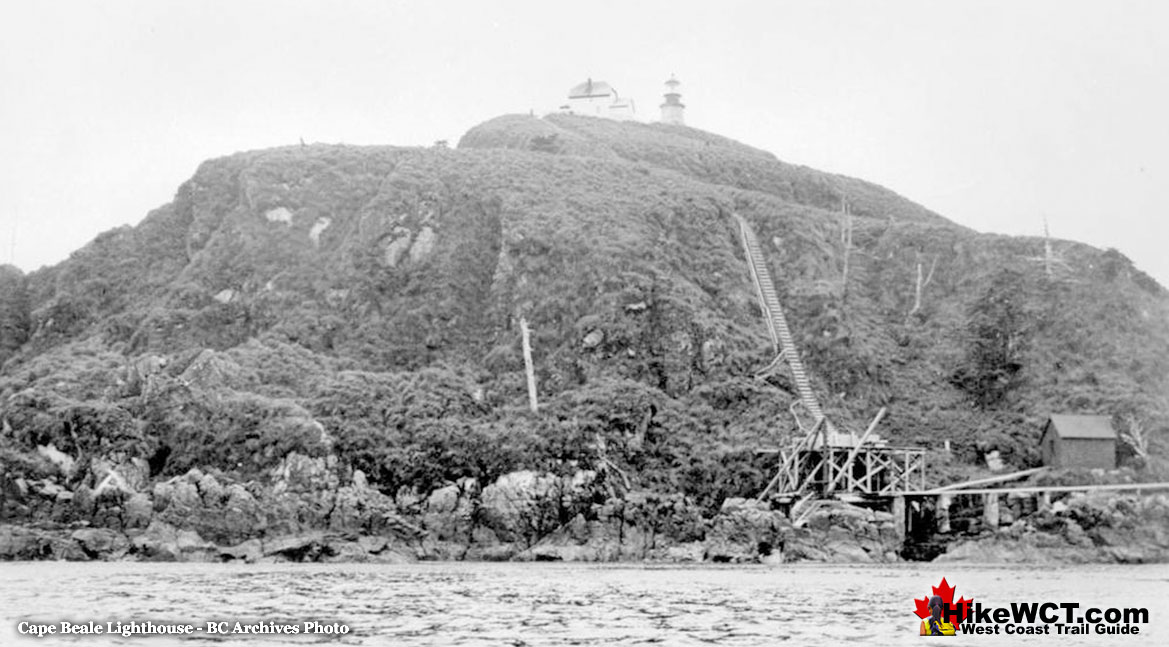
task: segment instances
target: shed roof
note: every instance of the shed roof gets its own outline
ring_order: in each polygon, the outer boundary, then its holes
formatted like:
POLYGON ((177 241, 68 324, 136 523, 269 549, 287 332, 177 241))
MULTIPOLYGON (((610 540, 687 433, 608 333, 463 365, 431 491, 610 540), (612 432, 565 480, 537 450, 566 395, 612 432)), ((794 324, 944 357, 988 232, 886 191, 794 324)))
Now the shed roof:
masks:
POLYGON ((1099 439, 1115 439, 1117 435, 1111 424, 1110 416, 1088 415, 1050 415, 1048 425, 1060 438, 1099 439))

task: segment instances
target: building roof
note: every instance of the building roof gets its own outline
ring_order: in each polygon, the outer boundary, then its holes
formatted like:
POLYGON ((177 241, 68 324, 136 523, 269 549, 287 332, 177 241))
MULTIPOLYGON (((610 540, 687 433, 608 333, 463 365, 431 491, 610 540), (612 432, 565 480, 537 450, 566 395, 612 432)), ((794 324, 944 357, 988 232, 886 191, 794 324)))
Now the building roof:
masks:
POLYGON ((1115 439, 1117 435, 1111 424, 1110 416, 1088 415, 1051 415, 1047 426, 1054 430, 1057 435, 1062 438, 1093 439, 1115 439))
POLYGON ((608 83, 601 81, 594 81, 590 78, 583 83, 577 85, 570 89, 568 99, 604 97, 617 95, 615 91, 608 83))

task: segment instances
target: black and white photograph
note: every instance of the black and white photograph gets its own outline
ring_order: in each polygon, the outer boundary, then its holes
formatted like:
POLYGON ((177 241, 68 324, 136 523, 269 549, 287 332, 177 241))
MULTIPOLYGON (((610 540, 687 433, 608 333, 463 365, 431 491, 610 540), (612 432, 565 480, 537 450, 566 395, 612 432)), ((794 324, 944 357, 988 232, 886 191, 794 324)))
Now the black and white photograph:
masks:
POLYGON ((950 639, 966 645, 1152 645, 1169 643, 1169 140, 1169 5, 1151 0, 780 0, 573 2, 526 0, 67 0, 0 4, 0 646, 345 645, 423 647, 906 645, 950 639))

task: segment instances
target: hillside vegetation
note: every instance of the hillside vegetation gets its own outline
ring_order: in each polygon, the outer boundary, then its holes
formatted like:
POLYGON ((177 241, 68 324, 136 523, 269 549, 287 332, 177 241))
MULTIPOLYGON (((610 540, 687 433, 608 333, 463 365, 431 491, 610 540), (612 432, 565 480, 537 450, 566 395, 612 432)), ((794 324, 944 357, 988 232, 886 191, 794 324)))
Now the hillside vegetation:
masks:
POLYGON ((891 441, 935 449, 933 481, 978 462, 993 449, 1017 468, 1037 464, 1040 423, 1050 413, 1102 413, 1142 427, 1158 462, 1169 425, 1169 304, 1166 291, 1117 252, 1065 241, 1053 243, 1063 262, 1045 272, 1042 239, 977 234, 876 185, 781 162, 768 153, 692 128, 568 117, 505 116, 471 129, 455 150, 313 145, 249 152, 205 162, 170 202, 136 225, 106 232, 59 265, 28 274, 0 267, 0 463, 9 476, 35 477, 48 469, 35 449, 51 445, 78 461, 144 459, 157 480, 198 468, 241 480, 262 479, 290 453, 328 458, 342 473, 360 469, 384 494, 422 493, 469 476, 484 485, 521 468, 561 474, 593 469, 614 489, 680 493, 712 511, 727 497, 755 495, 771 476, 773 458, 755 452, 788 441, 794 389, 783 372, 762 381, 752 375, 773 358, 730 214, 737 211, 755 227, 823 407, 842 426, 859 430, 882 405, 889 410, 880 432, 891 441), (519 319, 530 324, 541 406, 538 414, 527 411, 519 319), (845 249, 841 204, 851 207, 851 248, 845 249), (928 276, 915 309, 917 272, 928 276), (955 457, 939 454, 949 440, 955 457))

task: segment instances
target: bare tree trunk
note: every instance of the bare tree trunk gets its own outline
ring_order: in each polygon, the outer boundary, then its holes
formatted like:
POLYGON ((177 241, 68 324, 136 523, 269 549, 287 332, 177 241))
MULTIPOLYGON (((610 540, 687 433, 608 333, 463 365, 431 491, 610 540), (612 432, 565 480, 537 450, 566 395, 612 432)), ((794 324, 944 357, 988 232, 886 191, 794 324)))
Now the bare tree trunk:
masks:
POLYGON ((928 275, 923 279, 923 264, 919 261, 916 266, 915 300, 913 307, 908 314, 911 316, 920 310, 922 303, 922 296, 924 288, 929 284, 936 268, 938 257, 934 256, 928 275))
POLYGON ((529 329, 525 317, 520 317, 520 323, 522 338, 522 344, 527 381, 530 408, 533 413, 538 412, 538 406, 536 385, 531 350, 529 329))
POLYGON ((1050 282, 1057 280, 1057 270, 1063 269, 1065 274, 1075 274, 1074 270, 1068 262, 1064 259, 1062 254, 1056 250, 1050 235, 1047 219, 1044 215, 1044 231, 1043 252, 1040 256, 1027 258, 1027 260, 1042 264, 1045 279, 1050 282))

